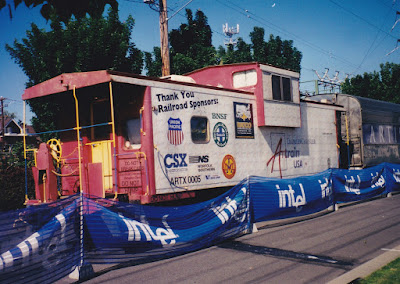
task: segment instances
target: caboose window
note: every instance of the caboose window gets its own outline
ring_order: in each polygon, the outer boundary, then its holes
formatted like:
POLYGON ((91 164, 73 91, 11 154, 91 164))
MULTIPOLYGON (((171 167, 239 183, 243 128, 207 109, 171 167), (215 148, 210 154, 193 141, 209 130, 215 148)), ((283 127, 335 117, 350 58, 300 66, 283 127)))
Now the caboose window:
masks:
POLYGON ((140 145, 141 143, 141 130, 140 132, 141 127, 140 122, 140 118, 134 118, 126 121, 126 126, 125 124, 126 129, 126 133, 127 137, 126 136, 125 146, 127 149, 131 149, 135 148, 134 145, 140 145))
POLYGON ((256 70, 252 69, 254 70, 249 70, 237 72, 233 74, 233 86, 234 88, 238 88, 252 86, 256 85, 257 81, 257 74, 256 70))
POLYGON ((191 137, 193 142, 197 144, 206 143, 210 142, 209 141, 209 122, 207 117, 192 117, 191 120, 191 137))
POLYGON ((273 75, 272 76, 272 85, 273 99, 276 100, 288 101, 292 101, 291 87, 291 83, 290 78, 273 75))

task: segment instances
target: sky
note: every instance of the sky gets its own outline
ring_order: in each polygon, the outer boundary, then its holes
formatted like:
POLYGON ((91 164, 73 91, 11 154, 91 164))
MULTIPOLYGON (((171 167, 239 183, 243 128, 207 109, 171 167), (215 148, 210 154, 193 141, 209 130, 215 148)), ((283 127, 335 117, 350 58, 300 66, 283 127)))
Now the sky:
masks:
MULTIPOLYGON (((227 39, 222 30, 222 25, 227 23, 230 28, 239 24, 239 33, 236 37, 242 37, 246 43, 251 43, 249 35, 255 26, 264 28, 266 42, 270 35, 279 36, 284 40, 293 40, 293 46, 302 52, 300 91, 315 92, 314 80, 318 79, 317 71, 321 78, 328 68, 328 76, 332 78, 339 72, 338 79, 344 80, 347 75, 351 77, 366 72, 380 71, 380 63, 392 62, 400 65, 400 48, 394 51, 400 38, 400 20, 392 31, 393 26, 400 16, 395 13, 400 10, 400 0, 250 0, 246 1, 236 0, 167 0, 169 22, 169 31, 179 28, 180 24, 186 23, 185 8, 191 9, 195 13, 199 8, 206 16, 213 33, 212 43, 217 49, 227 39), (178 10, 189 3, 183 10, 178 10)), ((0 96, 5 98, 6 111, 15 113, 18 119, 23 119, 23 106, 21 98, 28 80, 23 71, 13 60, 5 49, 5 44, 12 45, 15 39, 20 43, 33 21, 41 28, 48 30, 49 26, 40 14, 40 7, 28 8, 22 3, 13 12, 13 17, 11 21, 8 9, 1 9, 0 15, 0 96)), ((140 50, 152 52, 154 46, 160 46, 159 23, 158 13, 142 0, 118 0, 120 20, 124 22, 130 13, 135 20, 135 26, 132 32, 132 40, 140 50)), ((27 123, 33 115, 28 111, 27 116, 27 123)))

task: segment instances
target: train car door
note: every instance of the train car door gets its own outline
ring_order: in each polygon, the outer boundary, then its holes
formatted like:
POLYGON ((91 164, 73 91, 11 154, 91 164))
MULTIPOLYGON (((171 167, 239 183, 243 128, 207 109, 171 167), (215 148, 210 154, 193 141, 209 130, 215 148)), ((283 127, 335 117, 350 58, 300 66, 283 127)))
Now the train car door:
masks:
POLYGON ((109 99, 103 99, 92 102, 91 107, 91 124, 96 126, 91 129, 91 142, 90 144, 92 148, 92 163, 101 163, 102 165, 103 191, 104 192, 109 189, 113 189, 112 162, 112 140, 110 139, 111 133, 111 125, 102 125, 111 121, 111 116, 110 103, 109 99))
POLYGON ((357 167, 362 166, 361 143, 361 138, 354 134, 354 130, 351 125, 348 118, 346 111, 336 111, 337 129, 337 143, 340 150, 339 155, 339 167, 347 169, 351 167, 357 167))

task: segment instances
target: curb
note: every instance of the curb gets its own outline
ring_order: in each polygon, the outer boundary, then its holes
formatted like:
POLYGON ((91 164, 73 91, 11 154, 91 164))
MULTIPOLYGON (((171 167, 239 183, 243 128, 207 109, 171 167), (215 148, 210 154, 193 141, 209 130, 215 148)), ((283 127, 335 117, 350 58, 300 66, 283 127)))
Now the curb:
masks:
POLYGON ((396 247, 391 249, 386 249, 385 248, 386 252, 346 273, 327 283, 328 284, 338 284, 349 283, 359 278, 364 278, 368 276, 377 270, 378 270, 387 264, 400 257, 400 245, 396 247))

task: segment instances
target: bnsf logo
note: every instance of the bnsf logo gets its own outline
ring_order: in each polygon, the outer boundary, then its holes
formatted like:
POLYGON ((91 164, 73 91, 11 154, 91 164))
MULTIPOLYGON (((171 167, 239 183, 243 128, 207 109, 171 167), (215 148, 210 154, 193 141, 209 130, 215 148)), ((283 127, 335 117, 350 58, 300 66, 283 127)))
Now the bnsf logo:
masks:
POLYGON ((168 168, 173 168, 186 167, 188 166, 185 160, 187 155, 188 154, 184 154, 180 153, 181 154, 167 154, 164 159, 164 163, 167 169, 168 168))
POLYGON ((197 163, 208 163, 209 161, 209 156, 207 155, 203 155, 205 156, 189 156, 189 162, 190 164, 197 163))

